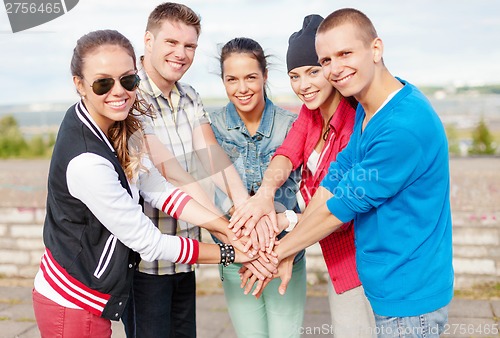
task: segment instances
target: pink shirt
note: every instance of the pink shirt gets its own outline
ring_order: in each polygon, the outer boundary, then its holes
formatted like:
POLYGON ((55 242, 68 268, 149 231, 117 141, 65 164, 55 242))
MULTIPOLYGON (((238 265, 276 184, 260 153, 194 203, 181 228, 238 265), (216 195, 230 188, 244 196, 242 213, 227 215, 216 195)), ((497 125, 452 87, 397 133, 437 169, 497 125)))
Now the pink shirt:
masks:
MULTIPOLYGON (((348 144, 354 125, 355 111, 346 100, 342 99, 330 122, 331 130, 320 157, 316 173, 313 175, 306 165, 308 159, 322 135, 322 117, 319 110, 310 111, 304 104, 298 116, 283 143, 277 150, 274 156, 281 155, 287 157, 292 163, 294 170, 303 164, 300 190, 306 204, 308 204, 328 170, 330 163, 335 160, 338 153, 348 144)), ((357 273, 355 259, 354 230, 352 221, 343 225, 340 229, 321 240, 320 244, 328 271, 336 292, 340 294, 361 285, 357 273)))

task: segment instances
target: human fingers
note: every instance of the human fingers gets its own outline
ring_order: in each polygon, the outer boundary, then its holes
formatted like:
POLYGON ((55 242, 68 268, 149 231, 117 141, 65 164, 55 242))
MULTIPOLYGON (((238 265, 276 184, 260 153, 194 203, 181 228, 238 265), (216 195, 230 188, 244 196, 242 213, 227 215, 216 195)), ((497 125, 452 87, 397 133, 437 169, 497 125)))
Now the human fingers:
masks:
POLYGON ((252 243, 252 245, 253 249, 258 250, 260 250, 260 246, 257 233, 254 228, 254 230, 251 231, 249 235, 251 239, 252 243))
POLYGON ((251 213, 249 213, 244 209, 248 208, 246 204, 235 210, 230 219, 228 227, 232 229, 235 232, 243 227, 248 220, 252 217, 251 213))
POLYGON ((262 217, 256 225, 254 229, 256 231, 259 243, 260 249, 261 250, 265 250, 269 243, 269 237, 267 226, 264 219, 262 217))
POLYGON ((292 276, 294 257, 292 256, 293 257, 288 257, 282 261, 278 268, 278 274, 281 280, 280 286, 278 288, 278 292, 282 295, 286 294, 287 287, 290 281, 292 276))
POLYGON ((275 233, 280 233, 280 230, 278 226, 277 215, 275 210, 273 208, 267 215, 271 221, 272 227, 275 233))
POLYGON ((248 295, 254 286, 256 282, 256 281, 260 280, 254 275, 252 275, 248 280, 245 287, 244 292, 245 295, 248 295))
POLYGON ((256 299, 259 299, 263 292, 265 288, 272 280, 273 279, 267 278, 264 280, 259 280, 256 286, 252 295, 256 297, 256 299))
MULTIPOLYGON (((241 278, 240 288, 244 288, 248 281, 250 277, 254 276, 253 275, 252 271, 246 267, 247 264, 250 264, 245 262, 245 270, 240 273, 240 280, 241 278)), ((240 270, 244 268, 242 266, 242 268, 240 270)))

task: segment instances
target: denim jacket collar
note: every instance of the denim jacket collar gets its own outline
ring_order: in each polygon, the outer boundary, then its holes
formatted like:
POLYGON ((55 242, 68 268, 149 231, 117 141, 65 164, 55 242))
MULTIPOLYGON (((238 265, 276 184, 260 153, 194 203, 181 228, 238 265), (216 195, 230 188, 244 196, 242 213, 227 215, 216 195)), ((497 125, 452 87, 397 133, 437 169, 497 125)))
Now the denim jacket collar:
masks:
MULTIPOLYGON (((268 138, 271 136, 271 132, 273 127, 275 114, 274 113, 275 107, 270 100, 266 98, 265 108, 264 109, 259 126, 256 132, 261 135, 268 138)), ((233 129, 240 129, 243 133, 249 134, 247 129, 244 123, 240 117, 233 103, 230 102, 226 107, 226 125, 228 130, 233 129)))

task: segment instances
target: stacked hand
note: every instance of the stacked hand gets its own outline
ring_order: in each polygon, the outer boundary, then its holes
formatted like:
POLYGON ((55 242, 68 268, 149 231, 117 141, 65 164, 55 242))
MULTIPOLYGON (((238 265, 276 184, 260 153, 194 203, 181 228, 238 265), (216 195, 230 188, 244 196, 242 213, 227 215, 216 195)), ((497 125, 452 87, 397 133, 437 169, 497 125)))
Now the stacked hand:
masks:
POLYGON ((269 226, 270 222, 267 214, 257 222, 254 229, 250 230, 243 228, 234 233, 230 230, 227 236, 231 244, 237 249, 247 254, 250 260, 242 265, 255 276, 255 279, 263 280, 267 278, 272 278, 273 274, 277 273, 277 262, 276 255, 273 251, 276 241, 277 232, 269 226))
POLYGON ((259 298, 267 284, 274 278, 280 277, 282 282, 279 288, 280 294, 284 295, 288 283, 291 277, 293 265, 293 257, 284 259, 281 264, 273 248, 280 243, 276 239, 279 233, 288 226, 288 221, 283 214, 276 214, 273 199, 258 193, 247 201, 246 203, 236 209, 231 218, 229 226, 233 233, 232 244, 246 252, 253 260, 244 264, 240 271, 240 275, 242 280, 241 287, 245 289, 243 293, 248 294, 256 284, 255 290, 251 294, 259 298))
POLYGON ((271 277, 267 277, 264 279, 259 279, 258 276, 249 269, 248 270, 245 264, 240 270, 240 274, 241 282, 240 288, 244 288, 244 293, 247 294, 255 287, 254 291, 251 294, 257 298, 261 296, 264 289, 272 279, 280 277, 281 283, 278 290, 281 295, 285 294, 287 287, 292 275, 293 263, 293 255, 282 260, 280 263, 276 257, 273 261, 274 264, 277 264, 277 268, 271 277))
POLYGON ((268 227, 272 228, 275 233, 279 233, 274 205, 273 195, 259 190, 256 194, 249 199, 243 204, 237 207, 230 220, 229 226, 235 233, 242 229, 247 236, 248 232, 255 228, 256 225, 263 216, 267 214, 269 223, 268 227))

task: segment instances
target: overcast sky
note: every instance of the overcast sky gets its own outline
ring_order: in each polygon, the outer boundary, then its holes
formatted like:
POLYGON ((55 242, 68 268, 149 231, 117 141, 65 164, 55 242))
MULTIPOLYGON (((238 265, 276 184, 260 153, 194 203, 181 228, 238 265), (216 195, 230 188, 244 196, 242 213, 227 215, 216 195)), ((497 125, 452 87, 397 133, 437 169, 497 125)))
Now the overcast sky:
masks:
MULTIPOLYGON (((421 0, 415 1, 395 0, 187 0, 183 2, 202 16, 202 31, 194 63, 183 79, 195 87, 203 97, 224 97, 224 90, 218 75, 217 46, 236 36, 250 37, 258 41, 267 53, 273 55, 269 81, 271 97, 291 93, 285 65, 285 56, 289 34, 300 29, 304 15, 315 13, 324 16, 341 7, 355 7, 366 13, 374 23, 385 45, 384 57, 386 65, 393 74, 419 85, 432 85, 500 83, 500 0, 421 0)), ((5 8, 0 8, 0 105, 23 103, 68 102, 77 100, 69 71, 69 63, 76 40, 89 31, 108 28, 120 31, 132 41, 138 55, 143 53, 143 36, 148 15, 159 2, 148 0, 80 0, 76 7, 64 15, 50 22, 23 32, 12 34, 5 8)))

